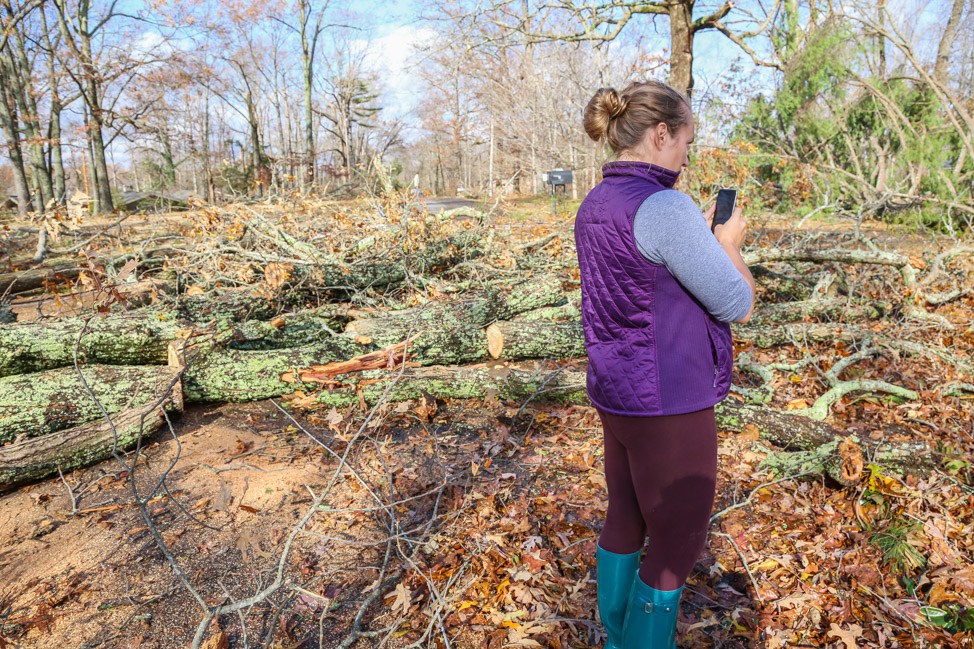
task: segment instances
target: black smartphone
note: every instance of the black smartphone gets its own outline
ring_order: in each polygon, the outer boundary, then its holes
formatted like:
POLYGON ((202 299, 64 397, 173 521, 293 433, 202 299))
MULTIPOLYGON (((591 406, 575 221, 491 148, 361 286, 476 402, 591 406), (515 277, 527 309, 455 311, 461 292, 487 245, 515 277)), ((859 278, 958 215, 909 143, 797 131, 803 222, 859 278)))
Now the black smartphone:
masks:
POLYGON ((725 223, 730 219, 735 209, 737 192, 735 189, 719 189, 716 200, 716 207, 712 227, 713 232, 717 225, 725 223))

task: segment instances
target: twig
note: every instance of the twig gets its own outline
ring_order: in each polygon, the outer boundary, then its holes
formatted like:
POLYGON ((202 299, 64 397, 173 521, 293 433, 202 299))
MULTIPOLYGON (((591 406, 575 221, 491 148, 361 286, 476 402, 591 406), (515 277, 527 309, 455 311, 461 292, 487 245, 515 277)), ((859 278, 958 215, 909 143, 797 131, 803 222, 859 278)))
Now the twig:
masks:
POLYGON ((730 534, 723 532, 715 532, 716 535, 724 536, 730 540, 742 561, 743 564, 755 590, 755 593, 762 604, 764 603, 764 599, 760 592, 758 585, 752 573, 747 560, 737 543, 730 534))

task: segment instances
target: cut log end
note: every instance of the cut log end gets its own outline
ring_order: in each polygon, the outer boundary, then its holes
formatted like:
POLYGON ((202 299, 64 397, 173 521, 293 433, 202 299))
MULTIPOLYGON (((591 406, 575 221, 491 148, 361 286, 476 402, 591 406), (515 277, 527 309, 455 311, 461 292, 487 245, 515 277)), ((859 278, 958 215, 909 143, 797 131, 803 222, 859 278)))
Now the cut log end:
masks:
POLYGON ((504 343, 504 337, 502 332, 496 323, 493 323, 485 329, 488 343, 488 351, 493 359, 501 358, 500 357, 503 351, 504 343))

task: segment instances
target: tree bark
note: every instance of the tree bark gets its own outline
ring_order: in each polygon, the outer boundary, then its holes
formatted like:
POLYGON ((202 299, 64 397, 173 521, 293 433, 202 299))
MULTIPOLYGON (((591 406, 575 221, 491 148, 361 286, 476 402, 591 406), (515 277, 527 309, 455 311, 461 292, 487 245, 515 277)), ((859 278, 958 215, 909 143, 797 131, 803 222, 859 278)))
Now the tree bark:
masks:
POLYGON ((958 26, 965 6, 970 0, 953 0, 951 11, 939 44, 933 75, 934 80, 943 87, 947 87, 949 56, 953 48, 958 26))
POLYGON ((40 123, 35 91, 32 82, 31 67, 27 59, 23 36, 18 30, 14 30, 8 44, 8 57, 9 75, 26 130, 32 177, 36 183, 39 191, 36 209, 42 213, 53 196, 53 188, 50 172, 47 166, 44 153, 44 140, 40 123))
POLYGON ((117 365, 157 365, 166 363, 168 343, 176 339, 180 324, 174 313, 161 312, 150 318, 138 313, 126 316, 82 318, 70 318, 42 324, 0 325, 0 376, 23 374, 73 365, 75 345, 81 331, 85 331, 78 348, 78 361, 84 363, 101 363, 117 365))
POLYGON ((692 98, 693 86, 693 45, 694 33, 692 12, 694 3, 685 0, 667 3, 669 17, 671 46, 669 84, 687 95, 692 98))
POLYGON ((60 76, 56 73, 55 58, 55 50, 48 27, 45 10, 42 6, 39 12, 39 16, 43 38, 45 44, 48 67, 48 78, 51 96, 50 117, 48 128, 48 134, 52 183, 54 199, 57 204, 64 205, 67 199, 66 195, 65 174, 62 151, 61 134, 61 114, 63 110, 60 94, 60 76))
POLYGON ((183 408, 182 392, 175 368, 166 368, 168 371, 155 386, 156 398, 149 400, 142 405, 125 410, 111 417, 111 424, 102 418, 74 427, 0 447, 0 492, 56 474, 60 470, 66 472, 101 461, 112 456, 113 449, 119 452, 132 446, 165 423, 165 412, 180 413, 183 408))
POLYGON ((11 90, 4 66, 0 66, 0 130, 5 138, 9 158, 11 162, 17 196, 17 210, 19 216, 26 218, 31 204, 31 192, 28 184, 19 135, 19 124, 16 109, 16 103, 11 94, 11 90))
POLYGON ((0 293, 8 290, 12 293, 27 291, 41 287, 45 281, 51 281, 57 279, 75 279, 80 272, 80 267, 75 263, 62 261, 42 267, 34 268, 23 271, 0 273, 0 293))
POLYGON ((102 418, 104 413, 91 398, 90 390, 110 416, 127 409, 140 407, 159 397, 157 387, 172 379, 173 371, 167 366, 124 366, 90 365, 80 369, 85 381, 73 367, 0 378, 0 445, 41 436, 102 418))

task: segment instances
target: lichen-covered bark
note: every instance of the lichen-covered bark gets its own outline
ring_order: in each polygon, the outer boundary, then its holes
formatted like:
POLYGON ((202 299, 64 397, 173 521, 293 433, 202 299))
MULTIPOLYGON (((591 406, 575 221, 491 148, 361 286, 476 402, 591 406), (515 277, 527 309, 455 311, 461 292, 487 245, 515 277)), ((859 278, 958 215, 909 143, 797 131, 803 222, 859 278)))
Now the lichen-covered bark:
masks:
MULTIPOLYGON (((30 438, 44 435, 101 418, 102 412, 85 387, 77 371, 72 367, 0 378, 0 444, 13 441, 19 437, 30 438)), ((158 397, 160 386, 173 375, 172 369, 164 366, 118 366, 92 365, 81 368, 81 373, 100 404, 111 416, 123 410, 141 406, 158 397)))
POLYGON ((268 320, 285 311, 300 304, 304 298, 298 291, 285 291, 264 295, 255 295, 252 287, 246 286, 241 288, 226 289, 222 288, 199 294, 181 296, 176 308, 180 317, 195 323, 206 322, 214 319, 235 322, 251 320, 268 320))
POLYGON ((343 331, 350 318, 341 315, 338 309, 329 314, 330 309, 324 308, 313 312, 302 312, 280 316, 270 321, 250 320, 234 325, 227 346, 232 349, 251 350, 261 350, 294 348, 309 345, 316 345, 324 342, 336 333, 343 331))
POLYGON ((802 321, 808 318, 826 319, 836 321, 860 322, 878 319, 889 313, 891 306, 885 303, 872 302, 861 304, 847 304, 845 300, 831 299, 813 299, 767 305, 756 309, 750 322, 750 326, 802 321))
POLYGON ((119 451, 129 448, 140 438, 150 434, 164 423, 163 407, 167 412, 180 412, 183 406, 179 382, 175 382, 169 393, 162 392, 175 378, 176 370, 169 370, 169 375, 160 388, 157 398, 139 407, 126 410, 113 416, 111 426, 104 418, 64 430, 0 447, 0 492, 56 474, 59 468, 63 473, 95 463, 112 456, 113 447, 119 451))
POLYGON ((876 464, 902 471, 925 471, 937 465, 939 455, 925 444, 912 442, 878 443, 871 440, 861 441, 828 423, 797 414, 779 411, 763 406, 739 406, 728 399, 716 407, 718 426, 736 432, 742 432, 747 425, 757 426, 760 440, 785 450, 770 454, 762 466, 782 475, 801 473, 825 473, 841 484, 849 484, 842 471, 843 459, 837 448, 843 439, 854 439, 861 448, 856 453, 861 460, 868 458, 876 464))
POLYGON ((532 397, 544 401, 590 405, 585 390, 585 374, 576 370, 550 371, 530 371, 504 367, 494 368, 480 364, 466 367, 432 367, 408 368, 397 381, 400 371, 372 370, 342 377, 347 387, 319 392, 318 402, 339 407, 360 403, 359 391, 367 405, 374 405, 388 389, 387 401, 399 401, 418 398, 425 392, 432 396, 446 398, 482 398, 493 394, 502 399, 525 400, 532 397))
MULTIPOLYGON (((172 312, 151 312, 151 314, 134 313, 130 315, 90 318, 85 334, 81 339, 78 351, 78 362, 128 365, 142 365, 165 364, 168 343, 176 337, 176 332, 181 326, 172 312)), ((73 351, 86 320, 81 318, 70 318, 50 322, 0 325, 0 376, 22 374, 73 365, 73 351)))
POLYGON ((731 399, 727 399, 716 406, 717 419, 722 428, 735 432, 742 432, 747 425, 755 425, 760 432, 760 438, 780 448, 788 450, 808 450, 829 442, 843 433, 826 422, 771 409, 765 406, 739 406, 731 399))
MULTIPOLYGON (((556 303, 564 299, 559 282, 552 277, 542 281, 536 280, 514 288, 508 295, 500 295, 495 292, 483 297, 447 303, 434 303, 373 318, 351 321, 346 328, 347 333, 370 338, 375 347, 369 351, 401 342, 410 336, 415 336, 408 350, 416 355, 416 360, 426 365, 438 364, 453 365, 482 360, 486 355, 486 336, 482 328, 495 321, 511 317, 521 312, 556 303)), ((547 351, 544 356, 557 356, 557 352, 547 351)))
POLYGON ((580 321, 553 322, 533 321, 505 321, 495 323, 503 336, 503 350, 499 358, 515 360, 525 358, 577 358, 586 356, 583 328, 580 321))
POLYGON ((189 363, 183 377, 183 389, 187 401, 215 401, 242 402, 276 397, 302 388, 302 384, 298 382, 296 369, 347 359, 361 352, 361 348, 348 338, 336 337, 315 345, 295 349, 251 351, 247 350, 217 349, 207 352, 192 352, 187 353, 189 363))

